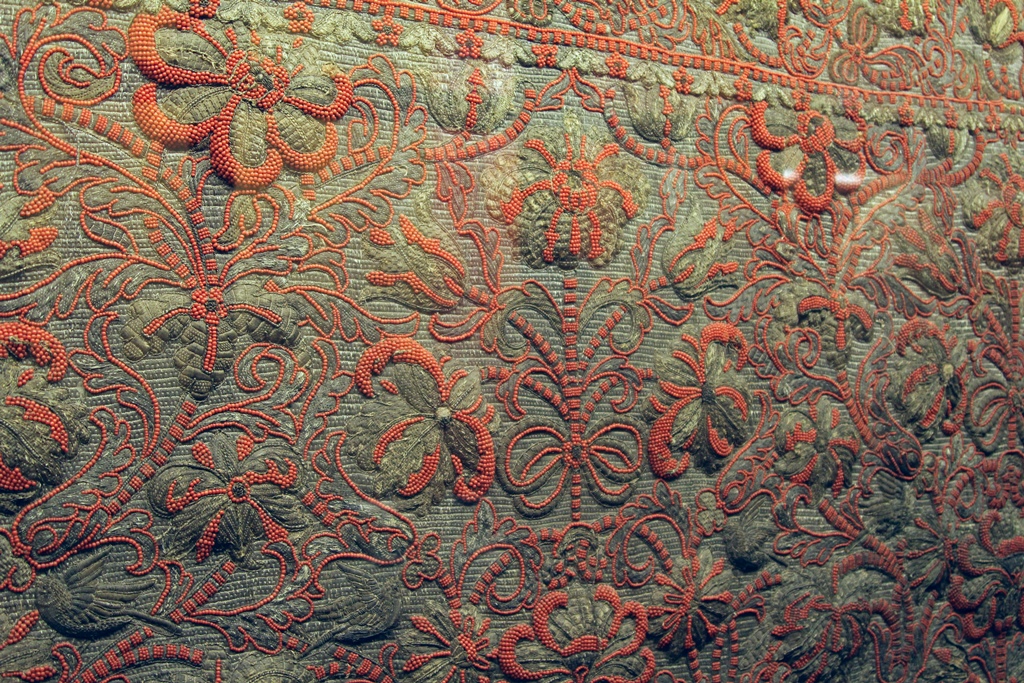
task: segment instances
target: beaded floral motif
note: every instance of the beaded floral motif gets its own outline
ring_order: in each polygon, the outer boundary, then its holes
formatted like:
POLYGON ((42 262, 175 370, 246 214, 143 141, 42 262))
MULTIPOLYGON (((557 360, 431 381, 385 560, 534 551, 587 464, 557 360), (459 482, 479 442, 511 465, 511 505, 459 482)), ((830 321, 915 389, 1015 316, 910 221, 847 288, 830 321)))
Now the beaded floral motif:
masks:
POLYGON ((719 1, 417 0, 72 0, 32 4, 0 0, 0 582, 0 677, 35 683, 315 683, 667 683, 1024 681, 1024 361, 1021 300, 1024 113, 1022 9, 1019 0, 719 1))
POLYGON ((351 84, 346 76, 337 72, 333 77, 288 72, 279 61, 258 53, 258 43, 247 48, 240 44, 236 27, 208 27, 202 20, 164 8, 154 16, 139 14, 129 29, 131 57, 141 73, 153 81, 140 88, 133 97, 135 119, 146 135, 169 146, 192 146, 209 139, 211 163, 218 174, 240 190, 264 188, 276 180, 284 166, 297 171, 314 171, 323 168, 335 155, 338 145, 337 131, 331 123, 344 115, 352 102, 351 84), (178 42, 189 45, 188 50, 177 50, 178 42))
POLYGON ((525 261, 535 268, 554 263, 563 268, 573 268, 582 260, 599 267, 606 265, 620 249, 623 227, 638 214, 644 188, 630 171, 632 165, 623 159, 621 149, 612 142, 600 143, 582 133, 576 143, 567 132, 560 139, 554 135, 528 140, 518 155, 501 157, 487 182, 493 189, 489 199, 490 211, 495 218, 514 227, 511 237, 525 261))

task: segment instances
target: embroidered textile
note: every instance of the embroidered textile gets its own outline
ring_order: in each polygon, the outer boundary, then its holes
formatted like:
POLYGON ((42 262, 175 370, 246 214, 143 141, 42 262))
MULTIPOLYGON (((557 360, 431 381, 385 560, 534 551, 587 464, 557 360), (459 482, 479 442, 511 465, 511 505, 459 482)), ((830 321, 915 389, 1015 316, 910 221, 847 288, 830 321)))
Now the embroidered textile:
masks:
POLYGON ((161 0, 0 1, 0 677, 25 682, 686 683, 1024 681, 1024 104, 1023 0, 161 0))

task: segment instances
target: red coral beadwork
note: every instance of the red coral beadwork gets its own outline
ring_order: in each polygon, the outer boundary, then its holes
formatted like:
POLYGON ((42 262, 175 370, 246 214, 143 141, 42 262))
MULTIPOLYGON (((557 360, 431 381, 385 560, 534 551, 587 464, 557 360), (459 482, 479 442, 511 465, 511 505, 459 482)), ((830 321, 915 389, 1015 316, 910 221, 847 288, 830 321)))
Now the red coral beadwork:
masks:
POLYGON ((293 80, 299 70, 289 73, 279 63, 252 50, 241 50, 233 32, 227 31, 228 45, 223 45, 214 38, 202 21, 164 8, 156 15, 139 14, 129 30, 129 52, 140 71, 155 82, 146 84, 136 92, 133 101, 136 121, 148 136, 168 146, 193 146, 209 138, 211 163, 219 175, 239 189, 265 188, 277 179, 284 166, 297 171, 315 171, 325 167, 337 152, 338 138, 332 122, 344 116, 352 102, 352 85, 345 75, 305 77, 329 82, 334 94, 322 102, 310 101, 295 92, 293 80), (177 120, 161 107, 161 97, 170 97, 181 88, 201 89, 207 98, 223 93, 224 106, 193 122, 177 120), (205 55, 212 70, 197 70, 182 65, 162 52, 160 40, 173 40, 174 35, 189 35, 209 54, 205 55), (294 148, 282 133, 281 125, 299 126, 303 117, 322 122, 323 139, 319 149, 307 151, 294 148), (262 161, 239 158, 239 150, 252 144, 239 139, 249 137, 263 145, 262 161))
POLYGON ((1024 18, 1020 0, 873 0, 865 2, 738 0, 439 0, 430 3, 383 0, 0 0, 0 623, 0 680, 71 683, 137 683, 161 676, 176 683, 762 683, 847 681, 1004 683, 1024 680, 1024 18))
POLYGON ((795 133, 787 136, 776 135, 769 131, 766 119, 769 103, 761 101, 750 106, 751 135, 754 141, 764 149, 757 158, 756 166, 759 177, 774 190, 782 193, 791 192, 795 203, 810 214, 820 213, 830 206, 835 193, 843 195, 856 191, 863 182, 866 165, 862 153, 863 139, 845 140, 837 138, 833 124, 828 117, 812 110, 796 111, 795 133), (795 167, 778 170, 772 163, 772 152, 781 152, 794 147, 799 148, 803 158, 795 167), (830 151, 833 146, 859 156, 857 168, 846 170, 838 167, 830 151), (820 189, 816 191, 810 188, 806 174, 811 172, 807 165, 816 160, 820 166, 820 189))

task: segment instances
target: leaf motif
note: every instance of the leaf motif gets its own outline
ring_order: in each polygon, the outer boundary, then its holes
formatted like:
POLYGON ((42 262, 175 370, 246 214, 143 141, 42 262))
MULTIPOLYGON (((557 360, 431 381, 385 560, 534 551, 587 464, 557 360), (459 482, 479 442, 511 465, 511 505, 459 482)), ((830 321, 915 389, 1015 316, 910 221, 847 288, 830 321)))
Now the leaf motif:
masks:
POLYGON ((696 300, 713 291, 734 286, 739 264, 730 258, 733 245, 730 230, 720 222, 718 215, 706 222, 699 202, 693 202, 692 208, 681 225, 677 224, 669 244, 662 256, 662 269, 677 295, 684 301, 696 300))
POLYGON ((399 215, 399 228, 387 231, 372 229, 362 239, 364 253, 374 269, 364 276, 371 285, 363 290, 362 295, 365 300, 388 299, 423 313, 447 312, 457 305, 465 289, 466 275, 465 261, 452 234, 431 220, 421 220, 417 225, 404 215, 399 215))
POLYGON ((561 331, 561 317, 558 312, 557 306, 546 289, 536 282, 527 282, 521 287, 507 290, 497 296, 500 307, 499 311, 488 318, 481 329, 481 338, 485 349, 496 349, 504 357, 512 359, 521 359, 529 350, 528 344, 521 334, 509 328, 509 316, 522 310, 537 314, 549 327, 551 331, 561 331))
POLYGON ((645 293, 626 279, 613 282, 606 280, 598 283, 588 295, 579 314, 579 328, 582 332, 588 329, 593 321, 600 320, 606 327, 612 320, 615 313, 625 312, 624 320, 615 323, 609 338, 611 348, 618 353, 627 355, 633 353, 642 342, 644 333, 650 330, 653 322, 649 310, 643 306, 645 293), (606 312, 609 318, 603 318, 606 312))
POLYGON ((332 198, 316 207, 309 213, 309 220, 329 231, 339 230, 346 235, 351 231, 361 232, 372 227, 384 229, 394 220, 393 200, 407 198, 414 187, 425 181, 425 167, 419 149, 425 137, 426 111, 424 106, 416 103, 416 84, 411 72, 396 70, 386 58, 378 54, 364 65, 353 70, 351 79, 358 95, 369 95, 373 89, 397 107, 379 108, 365 100, 357 100, 349 111, 347 133, 348 154, 364 160, 368 158, 378 160, 371 164, 364 161, 359 165, 360 173, 351 175, 352 180, 332 198))

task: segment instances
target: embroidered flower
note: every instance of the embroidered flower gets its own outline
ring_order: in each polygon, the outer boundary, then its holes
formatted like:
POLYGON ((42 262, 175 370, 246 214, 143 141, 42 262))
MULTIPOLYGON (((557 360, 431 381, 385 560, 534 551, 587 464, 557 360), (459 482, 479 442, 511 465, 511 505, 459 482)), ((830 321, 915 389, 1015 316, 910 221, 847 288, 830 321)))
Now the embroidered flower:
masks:
POLYGON ((963 195, 963 204, 968 226, 978 230, 978 244, 982 257, 992 265, 1017 269, 1024 265, 1024 164, 1016 157, 1000 154, 998 163, 983 167, 978 173, 978 178, 970 183, 963 195))
POLYGON ((981 342, 973 345, 974 374, 968 388, 970 411, 968 424, 977 446, 985 453, 992 454, 1004 448, 1017 449, 1024 443, 1024 333, 1021 329, 1020 284, 1017 280, 992 280, 993 292, 984 296, 971 314, 976 332, 981 342))
POLYGON ((645 83, 641 82, 625 85, 625 99, 630 121, 641 137, 652 142, 660 143, 663 148, 668 149, 679 143, 692 132, 692 124, 698 109, 698 99, 680 94, 671 84, 664 82, 645 83))
POLYGON ((457 72, 440 76, 428 72, 423 74, 426 98, 431 114, 440 126, 450 132, 466 132, 481 135, 490 133, 498 128, 505 119, 514 101, 518 84, 517 80, 487 66, 470 63, 457 72))
POLYGON ((479 373, 460 368, 445 375, 442 363, 414 340, 403 338, 387 338, 365 351, 355 369, 356 384, 363 394, 374 399, 363 407, 359 416, 349 425, 347 445, 350 453, 364 470, 376 472, 376 489, 379 496, 394 495, 400 508, 424 512, 443 498, 448 488, 454 485, 455 496, 465 503, 475 502, 485 495, 494 478, 495 454, 491 430, 497 425, 496 410, 483 402, 479 373), (382 372, 390 362, 395 365, 391 378, 381 379, 381 393, 371 384, 371 376, 382 372))
POLYGON ((495 219, 511 226, 512 239, 523 261, 536 268, 554 264, 564 269, 576 268, 583 260, 597 267, 607 265, 623 246, 623 229, 630 220, 636 217, 645 198, 645 188, 641 174, 631 161, 623 157, 620 148, 612 142, 595 144, 593 139, 582 133, 576 143, 569 132, 543 133, 525 143, 518 154, 501 156, 492 168, 485 172, 484 181, 489 187, 487 208, 495 219))
POLYGON ((763 150, 757 157, 756 166, 758 177, 772 189, 784 195, 791 195, 796 204, 808 214, 818 214, 829 208, 835 194, 848 194, 858 189, 864 180, 866 167, 863 138, 856 130, 848 131, 849 137, 840 137, 836 127, 845 128, 851 123, 843 119, 840 125, 828 116, 811 109, 792 112, 788 110, 769 109, 768 102, 761 101, 750 105, 751 138, 763 150))
POLYGON ((746 365, 747 346, 741 332, 733 326, 722 323, 712 323, 703 329, 699 339, 683 333, 684 347, 674 350, 658 361, 659 393, 650 399, 653 417, 648 450, 652 470, 656 476, 666 479, 676 478, 687 470, 692 460, 704 469, 715 469, 721 465, 721 459, 733 453, 735 447, 745 441, 749 433, 750 399, 742 380, 733 373, 746 365))
POLYGON ((900 358, 900 363, 893 371, 892 382, 889 387, 888 397, 896 413, 906 425, 925 438, 935 437, 939 432, 949 435, 959 430, 963 422, 966 410, 966 371, 967 361, 955 337, 922 319, 915 319, 905 325, 896 336, 896 352, 900 358))
POLYGON ((64 348, 56 339, 42 328, 25 323, 8 322, 0 324, 0 446, 0 513, 13 513, 45 491, 64 480, 64 463, 73 459, 88 438, 87 410, 84 405, 73 399, 70 391, 54 383, 62 378, 67 366, 64 348), (16 361, 31 354, 41 367, 49 357, 50 372, 42 374, 32 367, 16 361))
POLYGON ((696 548, 687 544, 679 566, 678 579, 668 574, 657 573, 655 580, 659 587, 662 604, 650 607, 647 612, 652 619, 652 629, 659 635, 658 646, 677 654, 700 649, 718 634, 718 626, 729 616, 733 595, 726 588, 726 583, 723 573, 725 566, 725 559, 714 560, 707 548, 696 548))
POLYGON ((533 45, 531 49, 537 60, 537 66, 541 68, 547 67, 554 68, 557 62, 558 47, 554 45, 542 44, 540 45, 533 45))
POLYGON ((498 660, 504 674, 514 681, 543 681, 547 683, 598 683, 608 681, 619 683, 645 683, 653 678, 655 662, 652 651, 643 645, 648 632, 648 618, 646 609, 635 601, 624 602, 613 588, 605 583, 591 588, 574 583, 567 591, 551 591, 539 600, 533 611, 531 624, 519 624, 506 631, 499 643, 498 660))
POLYGON ((394 8, 390 5, 385 8, 383 18, 372 21, 372 27, 377 33, 376 41, 379 46, 398 46, 400 37, 404 29, 401 25, 396 23, 393 18, 394 8))
POLYGON ((491 654, 491 638, 487 635, 490 625, 490 619, 484 619, 478 624, 476 618, 453 610, 449 612, 436 603, 428 603, 428 616, 414 614, 410 619, 413 628, 406 629, 401 637, 401 643, 410 653, 402 668, 403 679, 418 683, 432 683, 444 681, 451 683, 487 683, 493 665, 489 658, 491 654))
POLYGON ((311 172, 325 167, 337 151, 338 135, 332 123, 344 116, 352 102, 352 86, 346 75, 302 75, 298 69, 289 72, 277 60, 261 55, 253 45, 245 46, 232 26, 208 25, 198 19, 164 8, 155 15, 140 13, 129 28, 129 53, 141 72, 156 83, 147 83, 137 90, 133 99, 135 119, 146 135, 171 147, 191 147, 209 139, 211 164, 219 175, 238 189, 260 189, 276 181, 284 166, 296 171, 311 172))
POLYGON ((184 554, 194 551, 196 561, 202 563, 217 549, 229 551, 236 560, 245 560, 251 543, 261 537, 273 542, 287 541, 289 532, 303 528, 305 521, 301 513, 298 499, 291 493, 298 485, 298 470, 294 460, 266 447, 253 455, 251 440, 241 436, 234 449, 220 442, 212 449, 201 441, 193 445, 191 461, 172 463, 158 473, 150 484, 149 497, 154 510, 173 519, 163 547, 173 553, 184 554))
POLYGON ((775 439, 778 456, 773 469, 793 483, 807 485, 813 492, 815 500, 819 500, 827 489, 837 498, 843 488, 852 484, 852 468, 860 449, 860 442, 853 425, 841 423, 841 412, 837 409, 828 410, 820 404, 816 420, 802 410, 792 409, 783 414, 776 429, 775 439))
POLYGON ((172 361, 181 387, 197 400, 205 399, 227 376, 235 360, 234 344, 242 334, 253 341, 294 346, 299 337, 298 313, 281 293, 257 286, 254 282, 242 280, 224 288, 208 283, 195 283, 191 290, 173 290, 163 293, 160 299, 140 298, 130 305, 127 321, 121 331, 126 358, 137 361, 152 354, 160 354, 169 343, 177 345, 172 361))
POLYGON ((475 32, 471 28, 457 35, 456 40, 459 46, 458 57, 465 59, 479 59, 481 56, 481 52, 484 42, 482 38, 475 32))

